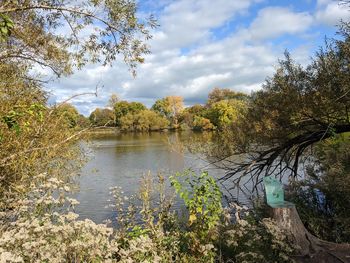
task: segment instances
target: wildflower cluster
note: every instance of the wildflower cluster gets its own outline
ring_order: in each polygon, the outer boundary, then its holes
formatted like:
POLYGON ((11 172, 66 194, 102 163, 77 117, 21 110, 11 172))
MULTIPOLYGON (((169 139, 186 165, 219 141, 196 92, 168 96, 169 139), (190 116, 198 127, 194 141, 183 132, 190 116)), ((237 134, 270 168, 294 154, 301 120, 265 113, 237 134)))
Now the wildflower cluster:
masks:
POLYGON ((119 187, 112 188, 113 204, 117 212, 116 229, 106 224, 97 224, 88 219, 80 220, 72 208, 79 203, 75 200, 64 195, 71 188, 64 182, 54 178, 39 186, 26 197, 17 203, 13 212, 0 213, 0 262, 140 262, 212 262, 232 260, 236 262, 288 262, 288 255, 291 251, 284 233, 276 227, 273 221, 266 219, 258 222, 246 215, 241 219, 246 212, 237 205, 233 206, 236 213, 235 225, 231 219, 232 211, 221 208, 221 195, 215 182, 207 173, 198 175, 186 172, 183 176, 179 175, 172 177, 172 183, 177 185, 174 192, 165 195, 166 186, 164 177, 158 175, 156 184, 150 174, 144 177, 138 196, 125 197, 119 187), (184 199, 188 212, 184 215, 178 215, 171 207, 175 191, 184 199), (190 174, 192 178, 181 182, 182 186, 176 183, 190 174))
POLYGON ((254 215, 249 212, 247 208, 232 204, 235 213, 234 224, 227 224, 223 232, 223 242, 224 250, 229 251, 230 255, 234 255, 234 262, 241 262, 252 263, 259 262, 263 263, 274 262, 293 262, 290 256, 293 252, 290 240, 288 240, 288 231, 278 227, 275 221, 270 218, 265 218, 258 220, 254 215))

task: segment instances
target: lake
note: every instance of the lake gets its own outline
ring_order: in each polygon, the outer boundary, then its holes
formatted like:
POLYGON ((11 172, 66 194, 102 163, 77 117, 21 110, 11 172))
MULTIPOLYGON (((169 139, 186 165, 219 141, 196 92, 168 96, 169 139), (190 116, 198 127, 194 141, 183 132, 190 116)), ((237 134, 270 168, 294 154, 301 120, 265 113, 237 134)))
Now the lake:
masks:
MULTIPOLYGON (((142 176, 150 171, 154 176, 160 172, 166 178, 175 173, 190 169, 197 171, 207 171, 216 178, 223 176, 225 172, 210 165, 206 159, 198 154, 189 153, 183 146, 184 141, 206 141, 208 134, 202 133, 189 132, 163 132, 141 133, 134 133, 94 135, 88 147, 88 153, 89 159, 82 169, 81 174, 77 179, 80 190, 74 196, 80 203, 75 210, 79 215, 81 219, 89 218, 97 223, 101 223, 107 219, 112 219, 116 215, 112 208, 106 208, 110 202, 107 200, 111 199, 110 191, 110 187, 117 186, 122 187, 125 195, 129 196, 138 192, 139 187, 142 176)), ((182 203, 178 201, 174 203, 174 209, 181 209, 182 203)))

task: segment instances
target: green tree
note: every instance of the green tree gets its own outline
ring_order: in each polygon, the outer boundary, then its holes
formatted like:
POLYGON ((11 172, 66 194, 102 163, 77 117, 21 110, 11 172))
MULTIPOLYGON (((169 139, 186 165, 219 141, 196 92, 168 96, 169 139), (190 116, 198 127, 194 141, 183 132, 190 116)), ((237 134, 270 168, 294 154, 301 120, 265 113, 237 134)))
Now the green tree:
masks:
POLYGON ((97 108, 90 114, 89 119, 93 126, 107 126, 111 127, 115 126, 115 116, 114 111, 106 108, 103 109, 97 108))
POLYGON ((153 131, 160 130, 168 128, 169 124, 169 122, 166 118, 151 110, 142 110, 136 113, 132 113, 130 112, 124 116, 120 118, 120 126, 122 130, 135 131, 153 131))
POLYGON ((209 109, 207 115, 211 122, 217 127, 221 129, 225 128, 232 124, 237 123, 239 119, 243 116, 246 111, 247 107, 247 103, 244 101, 235 99, 232 99, 228 100, 223 100, 213 103, 209 109))
POLYGON ((155 101, 156 102, 152 105, 151 109, 156 112, 160 114, 168 119, 170 119, 171 114, 169 102, 166 99, 162 98, 164 99, 159 99, 155 101))
POLYGON ((129 113, 132 115, 133 115, 143 110, 146 110, 146 106, 143 104, 139 102, 135 102, 119 101, 114 105, 114 109, 116 126, 120 126, 121 124, 121 118, 129 113))
POLYGON ((68 103, 63 103, 65 104, 61 104, 56 108, 58 109, 57 114, 61 115, 71 128, 76 127, 78 123, 79 117, 79 113, 76 108, 72 105, 68 103))

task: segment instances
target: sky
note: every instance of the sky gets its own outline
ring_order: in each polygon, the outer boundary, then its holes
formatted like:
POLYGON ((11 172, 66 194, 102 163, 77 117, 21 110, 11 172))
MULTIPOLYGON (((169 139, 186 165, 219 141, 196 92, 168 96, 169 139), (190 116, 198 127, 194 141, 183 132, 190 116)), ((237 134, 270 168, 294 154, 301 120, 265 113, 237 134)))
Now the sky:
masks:
POLYGON ((283 58, 286 49, 290 52, 293 59, 303 65, 307 64, 320 46, 324 44, 325 36, 334 38, 340 19, 349 20, 350 12, 347 7, 341 6, 334 0, 227 0, 138 0, 139 14, 140 18, 152 13, 158 21, 159 27, 152 31, 153 38, 148 42, 152 54, 145 56, 145 63, 137 67, 137 75, 135 79, 120 59, 114 63, 112 67, 99 65, 89 65, 69 76, 51 82, 48 87, 51 94, 50 103, 60 102, 76 94, 95 91, 95 87, 98 86, 98 96, 80 96, 70 102, 82 113, 87 116, 97 107, 106 107, 109 97, 114 93, 124 100, 141 102, 150 108, 156 99, 171 95, 183 96, 185 105, 189 106, 198 103, 205 103, 208 94, 214 87, 227 88, 249 94, 261 88, 266 78, 272 76, 278 64, 278 60, 283 58))

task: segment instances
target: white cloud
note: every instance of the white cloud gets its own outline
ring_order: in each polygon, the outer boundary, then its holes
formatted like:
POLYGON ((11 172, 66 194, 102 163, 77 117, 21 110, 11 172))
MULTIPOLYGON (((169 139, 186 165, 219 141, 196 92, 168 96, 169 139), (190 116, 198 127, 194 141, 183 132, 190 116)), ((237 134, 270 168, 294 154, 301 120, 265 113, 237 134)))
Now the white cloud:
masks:
POLYGON ((165 7, 159 22, 161 26, 160 31, 155 34, 153 43, 153 51, 176 48, 181 48, 195 44, 201 41, 208 41, 212 35, 211 31, 213 28, 221 26, 226 21, 243 12, 245 12, 254 1, 252 0, 229 1, 225 0, 218 0, 214 1, 210 0, 179 0, 181 1, 176 1, 165 7))
POLYGON ((287 8, 281 7, 269 7, 259 11, 257 18, 254 20, 249 29, 249 32, 253 40, 259 40, 272 38, 284 34, 294 34, 306 31, 312 24, 313 20, 312 16, 309 13, 305 12, 296 13, 287 8))
MULTIPOLYGON (((310 30, 317 22, 326 21, 325 14, 321 20, 321 12, 326 14, 330 3, 324 1, 317 4, 317 14, 312 14, 311 10, 304 12, 293 12, 292 7, 266 7, 260 10, 247 26, 238 30, 229 23, 248 15, 250 6, 257 1, 249 0, 234 1, 220 0, 182 0, 176 1, 162 0, 161 4, 156 6, 161 9, 159 22, 162 26, 154 32, 154 37, 151 42, 152 54, 146 56, 146 62, 138 68, 138 74, 136 79, 132 78, 121 58, 114 64, 113 68, 96 65, 90 65, 68 78, 64 78, 51 86, 58 100, 62 100, 76 93, 94 91, 97 84, 104 85, 103 89, 99 91, 99 97, 88 96, 75 99, 74 103, 83 113, 87 114, 97 107, 102 107, 106 105, 109 96, 113 93, 119 94, 123 99, 140 101, 150 106, 156 99, 169 95, 177 95, 184 96, 186 104, 201 103, 205 101, 210 90, 215 87, 230 88, 234 90, 248 92, 259 89, 267 76, 271 76, 277 63, 277 59, 282 57, 285 47, 281 45, 275 45, 270 41, 284 34, 296 36, 306 33, 310 34, 310 30), (228 35, 215 39, 215 29, 221 27, 228 29, 228 35), (188 52, 182 52, 183 48, 188 52)), ((303 43, 292 50, 292 54, 295 59, 303 64, 307 63, 311 46, 305 45, 314 39, 305 39, 303 43)))
POLYGON ((349 7, 345 5, 340 5, 339 2, 329 1, 323 0, 318 2, 319 9, 317 11, 315 15, 317 22, 332 26, 339 24, 340 20, 350 21, 349 20, 349 7))

